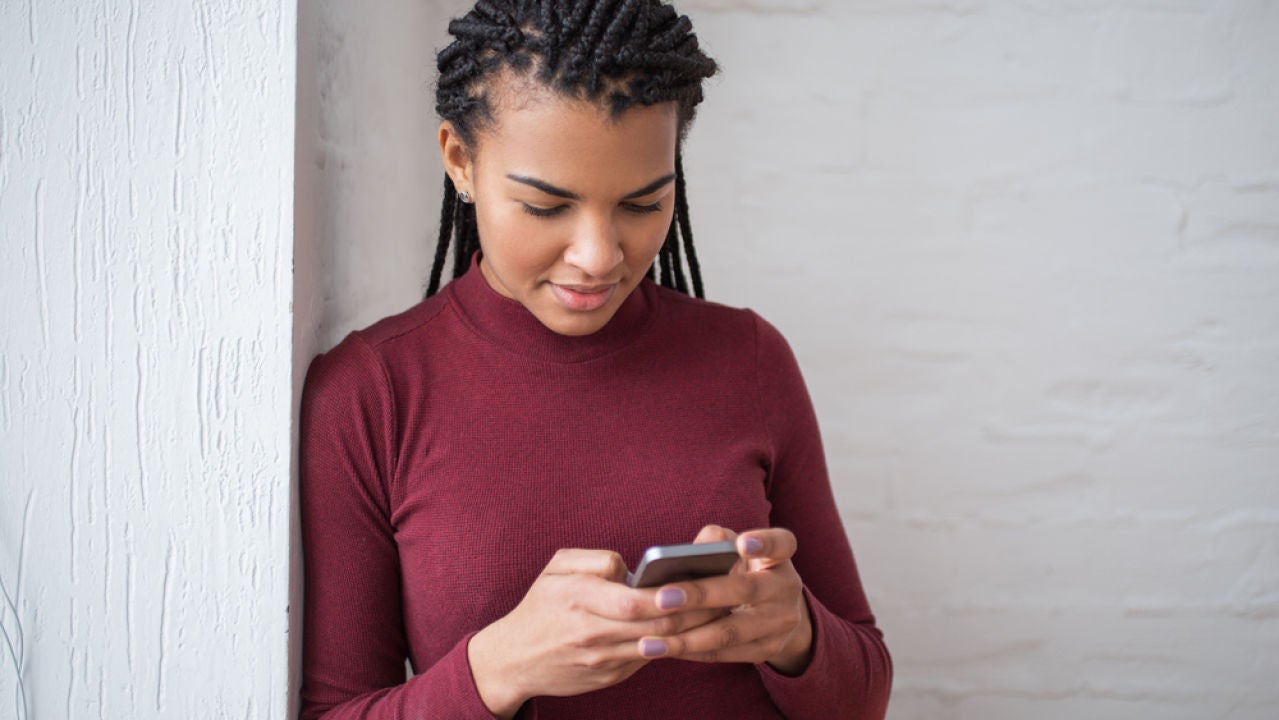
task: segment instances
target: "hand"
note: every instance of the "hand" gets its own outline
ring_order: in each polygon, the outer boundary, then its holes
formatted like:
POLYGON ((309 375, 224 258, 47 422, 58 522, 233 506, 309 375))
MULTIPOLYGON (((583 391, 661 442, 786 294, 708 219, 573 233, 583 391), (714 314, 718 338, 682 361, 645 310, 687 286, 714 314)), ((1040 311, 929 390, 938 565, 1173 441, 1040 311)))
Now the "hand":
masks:
POLYGON ((696 609, 687 611, 660 608, 656 602, 657 589, 632 589, 625 584, 626 568, 618 553, 601 550, 565 549, 554 556, 513 611, 476 634, 468 645, 468 658, 481 699, 492 713, 503 718, 512 717, 526 700, 536 695, 570 696, 606 687, 624 680, 649 661, 638 650, 641 637, 675 635, 722 616, 721 611, 696 609))
POLYGON ((705 662, 765 662, 783 674, 797 675, 803 672, 811 658, 813 633, 811 618, 802 593, 802 583, 790 560, 796 551, 797 540, 791 531, 778 528, 749 531, 739 535, 719 526, 708 526, 700 532, 695 542, 734 540, 744 560, 729 575, 666 585, 658 590, 657 598, 664 608, 685 611, 729 609, 728 614, 716 620, 684 631, 667 634, 655 633, 640 639, 640 653, 653 657, 672 657, 705 662))

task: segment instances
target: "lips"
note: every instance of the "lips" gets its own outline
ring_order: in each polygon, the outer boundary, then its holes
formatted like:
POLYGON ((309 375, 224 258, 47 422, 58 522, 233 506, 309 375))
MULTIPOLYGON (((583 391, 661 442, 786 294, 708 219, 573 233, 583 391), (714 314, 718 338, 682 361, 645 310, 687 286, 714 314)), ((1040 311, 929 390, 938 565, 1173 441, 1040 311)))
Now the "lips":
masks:
POLYGON ((618 284, 594 285, 561 284, 551 283, 551 289, 556 298, 566 309, 582 312, 597 310, 607 304, 617 290, 618 284))

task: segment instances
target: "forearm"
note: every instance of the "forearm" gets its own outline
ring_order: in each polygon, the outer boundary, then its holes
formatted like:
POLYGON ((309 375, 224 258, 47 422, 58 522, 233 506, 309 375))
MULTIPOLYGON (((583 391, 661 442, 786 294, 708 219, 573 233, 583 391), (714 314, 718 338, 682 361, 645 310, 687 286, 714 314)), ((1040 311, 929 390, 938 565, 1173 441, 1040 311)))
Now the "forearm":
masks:
POLYGON ((456 646, 433 665, 402 684, 351 696, 333 687, 322 687, 314 681, 303 688, 302 720, 388 720, 420 716, 428 707, 434 716, 474 720, 491 720, 494 716, 480 699, 468 663, 468 636, 459 641, 456 646))
POLYGON ((873 624, 852 622, 832 613, 806 591, 813 617, 812 657, 801 675, 789 676, 768 665, 758 665, 763 682, 777 705, 790 720, 825 719, 833 717, 830 709, 839 708, 849 720, 882 720, 885 714, 892 682, 891 658, 878 630, 873 624))
POLYGON ((502 720, 512 719, 529 696, 519 688, 517 681, 519 674, 512 669, 508 652, 503 651, 511 646, 501 640, 501 627, 497 622, 474 634, 469 643, 467 651, 469 665, 479 698, 488 710, 496 717, 502 720))

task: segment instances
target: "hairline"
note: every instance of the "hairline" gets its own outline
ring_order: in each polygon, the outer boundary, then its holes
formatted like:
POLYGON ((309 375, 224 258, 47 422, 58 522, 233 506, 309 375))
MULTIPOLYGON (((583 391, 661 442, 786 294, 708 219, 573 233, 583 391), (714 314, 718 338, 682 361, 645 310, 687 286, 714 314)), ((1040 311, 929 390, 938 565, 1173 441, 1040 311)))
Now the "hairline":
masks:
POLYGON ((680 150, 693 117, 684 118, 680 101, 672 99, 656 103, 636 103, 622 108, 612 103, 607 89, 593 96, 568 91, 540 78, 537 69, 541 59, 536 57, 527 69, 519 70, 507 62, 500 68, 477 79, 476 84, 479 88, 480 112, 473 114, 474 121, 469 130, 473 137, 467 138, 468 133, 450 121, 471 155, 476 155, 483 135, 490 134, 497 121, 496 115, 499 110, 514 107, 521 109, 533 103, 556 99, 562 99, 592 107, 606 117, 608 123, 617 124, 631 110, 643 107, 656 107, 670 103, 674 106, 677 125, 676 150, 680 150), (495 86, 499 89, 495 94, 491 89, 495 86))

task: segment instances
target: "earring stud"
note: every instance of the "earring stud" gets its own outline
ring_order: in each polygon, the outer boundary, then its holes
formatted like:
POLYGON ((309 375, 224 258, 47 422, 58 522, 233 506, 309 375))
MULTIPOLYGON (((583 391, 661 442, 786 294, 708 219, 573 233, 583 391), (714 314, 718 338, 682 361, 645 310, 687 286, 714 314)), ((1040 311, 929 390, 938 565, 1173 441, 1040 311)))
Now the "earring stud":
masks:
POLYGON ((471 195, 466 191, 459 191, 458 196, 460 201, 465 204, 472 204, 473 202, 471 195))

